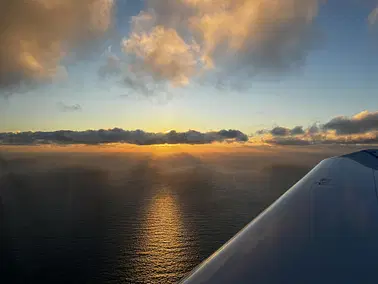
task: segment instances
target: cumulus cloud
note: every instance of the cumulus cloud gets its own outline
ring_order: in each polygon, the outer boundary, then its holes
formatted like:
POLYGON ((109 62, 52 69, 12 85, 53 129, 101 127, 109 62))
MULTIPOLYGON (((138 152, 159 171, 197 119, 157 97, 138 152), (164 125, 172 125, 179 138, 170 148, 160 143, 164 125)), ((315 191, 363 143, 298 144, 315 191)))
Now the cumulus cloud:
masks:
POLYGON ((136 64, 136 61, 132 58, 121 58, 111 51, 111 45, 103 55, 106 59, 98 70, 98 74, 101 79, 116 79, 115 83, 120 86, 128 87, 127 88, 129 92, 120 96, 127 97, 134 95, 142 95, 146 97, 157 99, 160 101, 165 101, 172 97, 166 82, 165 80, 151 77, 143 68, 142 64, 136 64))
POLYGON ((266 129, 260 129, 262 130, 257 130, 256 133, 256 135, 263 135, 269 133, 270 133, 270 131, 266 129))
POLYGON ((237 72, 249 74, 267 70, 272 71, 289 68, 293 65, 301 64, 306 56, 307 51, 313 47, 315 36, 312 23, 318 12, 319 5, 318 0, 274 0, 270 1, 256 0, 223 0, 219 1, 197 0, 166 0, 156 1, 148 0, 146 5, 146 9, 132 19, 132 30, 128 38, 124 40, 123 44, 125 52, 135 56, 137 72, 143 71, 154 78, 168 80, 177 85, 187 84, 192 77, 211 69, 217 69, 216 74, 233 73, 237 72))
POLYGON ((288 145, 299 145, 322 144, 378 144, 378 112, 372 112, 364 111, 351 117, 342 116, 334 118, 322 125, 314 124, 305 129, 301 126, 297 126, 292 129, 278 126, 270 130, 260 130, 255 133, 259 136, 251 140, 257 142, 261 142, 269 144, 288 145))
POLYGON ((376 7, 370 14, 368 18, 369 24, 373 25, 376 24, 378 17, 378 7, 376 7))
MULTIPOLYGON (((292 129, 287 128, 278 126, 276 127, 275 127, 269 132, 274 136, 286 136, 293 135, 291 136, 301 135, 305 133, 304 129, 303 131, 303 126, 297 126, 292 129)), ((257 133, 262 134, 264 134, 264 130, 262 133, 261 130, 257 133)))
POLYGON ((318 125, 315 123, 306 129, 306 133, 309 135, 313 135, 319 133, 320 129, 318 125))
POLYGON ((204 133, 192 130, 185 132, 181 132, 171 131, 167 133, 151 133, 140 130, 129 131, 118 128, 107 129, 80 131, 68 131, 64 130, 49 132, 30 132, 8 133, 0 133, 0 144, 19 144, 23 145, 36 144, 89 144, 112 143, 125 143, 141 145, 168 144, 204 144, 216 142, 244 142, 248 141, 248 136, 238 130, 223 130, 216 132, 208 132, 204 133))
POLYGON ((108 30, 112 23, 112 16, 113 0, 1 0, 0 5, 0 87, 9 89, 15 88, 22 82, 39 82, 54 78, 56 74, 61 74, 61 59, 73 49, 87 43, 108 30))
MULTIPOLYGON (((127 59, 124 63, 116 55, 109 55, 105 63, 98 72, 101 77, 123 74, 123 84, 142 93, 155 94, 157 89, 166 90, 165 82, 177 86, 183 86, 196 79, 201 83, 209 79, 216 86, 230 86, 234 88, 250 84, 250 75, 284 71, 302 64, 308 52, 317 46, 320 41, 313 23, 324 0, 222 0, 218 1, 200 0, 146 0, 144 9, 131 19, 130 33, 120 42, 127 59), (228 84, 235 79, 237 84, 228 84)), ((112 26, 115 4, 115 0, 1 0, 0 5, 0 87, 11 91, 28 89, 36 83, 68 77, 61 61, 67 56, 91 46, 92 40, 105 33, 112 26)), ((378 7, 370 13, 369 23, 376 23, 378 7)))
POLYGON ((348 135, 346 134, 351 134, 366 133, 372 131, 378 131, 378 112, 372 112, 364 111, 350 118, 343 116, 337 117, 333 119, 324 125, 324 128, 328 130, 335 130, 337 134, 348 135))
POLYGON ((289 135, 290 131, 290 129, 282 127, 276 126, 278 127, 274 127, 270 132, 273 136, 285 136, 289 135))
POLYGON ((60 111, 65 112, 74 112, 81 111, 82 109, 82 107, 78 104, 68 105, 62 102, 58 102, 60 103, 57 103, 57 107, 60 111))
POLYGON ((305 133, 303 129, 303 126, 298 126, 294 127, 294 128, 290 130, 290 134, 294 136, 296 135, 300 135, 305 133))
POLYGON ((132 71, 137 74, 140 74, 145 76, 149 75, 158 81, 163 80, 169 80, 175 85, 187 85, 190 77, 195 73, 196 60, 194 53, 195 46, 187 44, 178 34, 174 29, 157 26, 150 31, 139 33, 133 33, 128 40, 124 40, 123 44, 124 50, 128 53, 135 54, 136 62, 132 67, 132 71))
MULTIPOLYGON (((215 77, 215 86, 243 86, 242 79, 249 84, 251 75, 269 72, 280 72, 302 64, 308 52, 317 46, 320 41, 313 24, 323 0, 222 0, 218 1, 200 0, 145 0, 145 9, 131 19, 130 32, 121 43, 123 50, 128 58, 124 65, 116 55, 110 55, 98 73, 103 77, 124 73, 126 86, 142 90, 145 83, 149 85, 147 92, 152 92, 156 86, 161 87, 167 81, 174 86, 184 86, 192 80, 201 76, 207 79, 215 77), (237 84, 228 84, 233 77, 237 80, 237 84), (212 74, 209 78, 203 74, 212 74)), ((0 4, 0 87, 12 87, 21 83, 41 82, 64 74, 61 60, 73 50, 78 50, 84 45, 88 47, 91 40, 105 33, 112 25, 115 5, 113 0, 3 0, 0 4)), ((375 24, 377 16, 377 9, 373 9, 369 17, 369 23, 375 24)))

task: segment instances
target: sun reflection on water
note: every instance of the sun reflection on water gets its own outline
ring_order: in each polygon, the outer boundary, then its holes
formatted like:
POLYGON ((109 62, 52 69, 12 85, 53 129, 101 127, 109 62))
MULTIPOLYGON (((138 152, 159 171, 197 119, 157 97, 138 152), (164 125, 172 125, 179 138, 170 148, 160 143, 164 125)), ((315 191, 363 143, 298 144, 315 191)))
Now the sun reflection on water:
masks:
POLYGON ((169 187, 162 187, 156 195, 151 200, 151 202, 146 211, 143 226, 140 233, 139 244, 137 251, 138 258, 134 264, 139 279, 141 283, 175 283, 185 275, 184 271, 188 271, 190 262, 191 249, 190 244, 194 242, 189 235, 182 219, 182 215, 176 198, 172 193, 169 187))

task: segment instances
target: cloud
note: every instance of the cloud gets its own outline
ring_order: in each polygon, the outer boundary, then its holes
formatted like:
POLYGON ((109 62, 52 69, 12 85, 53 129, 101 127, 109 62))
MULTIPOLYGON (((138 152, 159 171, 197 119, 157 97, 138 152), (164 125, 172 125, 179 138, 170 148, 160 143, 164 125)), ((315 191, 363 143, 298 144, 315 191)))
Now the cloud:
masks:
POLYGON ((133 32, 129 38, 123 41, 123 49, 129 54, 135 54, 136 62, 132 66, 132 72, 141 76, 152 76, 156 81, 166 80, 170 81, 174 85, 179 86, 188 84, 190 78, 195 72, 196 61, 195 54, 195 46, 187 44, 178 34, 174 29, 161 26, 157 26, 148 31, 144 31, 139 33, 133 32))
POLYGON ((79 104, 69 105, 66 104, 62 102, 58 102, 60 103, 57 103, 57 106, 60 111, 65 112, 74 112, 81 111, 82 109, 82 108, 79 104))
POLYGON ((319 133, 320 129, 318 125, 315 123, 306 129, 306 133, 311 136, 312 135, 319 133))
POLYGON ((323 127, 328 130, 335 130, 337 134, 351 134, 366 133, 370 131, 378 131, 378 112, 372 112, 364 111, 350 118, 343 116, 337 117, 326 123, 323 127))
POLYGON ((122 70, 122 63, 121 61, 116 55, 112 54, 108 54, 107 57, 107 59, 104 65, 100 66, 98 73, 100 77, 105 78, 107 77, 121 74, 122 70))
MULTIPOLYGON (((203 84, 200 78, 204 78, 219 87, 229 86, 235 88, 250 85, 252 75, 281 73, 304 63, 308 52, 317 47, 320 41, 319 34, 313 24, 323 0, 224 0, 217 1, 201 0, 145 0, 145 9, 132 18, 130 32, 124 39, 121 44, 127 59, 124 63, 116 55, 110 55, 98 72, 103 77, 123 74, 125 85, 143 91, 143 85, 148 84, 147 93, 155 93, 155 88, 166 89, 165 82, 175 86, 184 86, 193 80, 203 84)), ((0 6, 0 87, 15 92, 22 83, 28 85, 67 77, 63 65, 63 59, 83 50, 87 53, 93 41, 105 33, 112 27, 115 5, 113 0, 2 0, 0 6)), ((369 23, 375 24, 377 16, 377 8, 369 15, 369 23)))
POLYGON ((303 129, 303 126, 298 126, 294 127, 294 128, 290 130, 290 134, 294 136, 296 135, 300 135, 305 133, 303 129))
POLYGON ((280 126, 274 128, 269 132, 274 136, 285 136, 289 135, 290 131, 290 129, 282 127, 278 127, 280 126))
POLYGON ((238 130, 224 130, 204 133, 192 130, 185 132, 181 132, 171 131, 167 133, 151 133, 140 130, 129 131, 119 128, 81 131, 69 131, 64 130, 49 132, 30 132, 8 133, 0 133, 0 144, 22 145, 45 144, 89 144, 112 143, 125 143, 141 145, 167 144, 204 144, 216 142, 244 142, 248 141, 248 136, 238 130))
POLYGON ((248 139, 247 135, 238 130, 222 130, 218 132, 219 135, 226 138, 227 139, 235 139, 239 141, 247 141, 248 139))
POLYGON ((266 129, 260 129, 262 130, 257 130, 256 133, 256 135, 262 135, 270 133, 270 131, 266 129))
POLYGON ((376 7, 370 14, 368 18, 368 20, 369 24, 374 25, 376 24, 378 17, 378 7, 376 7))
POLYGON ((148 73, 143 71, 143 65, 142 61, 137 64, 130 58, 121 58, 111 51, 111 47, 109 47, 107 52, 104 53, 106 60, 103 65, 101 65, 98 71, 98 74, 101 79, 106 79, 117 78, 116 84, 126 87, 130 91, 121 97, 128 97, 134 94, 141 95, 151 98, 160 99, 162 102, 172 97, 166 82, 162 80, 158 80, 148 75, 148 73))
MULTIPOLYGON (((184 132, 178 132, 173 130, 167 133, 156 133, 146 132, 142 130, 124 130, 119 128, 94 130, 78 131, 61 130, 50 132, 32 132, 0 133, 0 144, 22 145, 49 144, 91 144, 114 143, 124 143, 140 145, 171 144, 208 144, 217 142, 222 143, 236 143, 259 144, 282 145, 294 145, 298 146, 320 144, 347 144, 351 145, 360 144, 378 144, 378 128, 364 127, 366 128, 351 128, 362 130, 360 131, 339 131, 328 128, 331 123, 333 126, 335 121, 339 121, 341 117, 337 117, 324 124, 313 124, 306 128, 302 126, 296 126, 292 128, 277 126, 270 130, 266 129, 256 131, 256 135, 247 135, 241 131, 232 129, 226 130, 203 132, 192 130, 184 132)), ((364 111, 349 118, 344 116, 342 120, 358 121, 363 124, 377 116, 377 112, 372 112, 364 111)), ((75 111, 81 108, 77 105, 67 106, 67 111, 75 111)))
POLYGON ((196 0, 181 0, 177 1, 169 0, 154 1, 149 0, 146 5, 146 9, 133 18, 131 34, 123 42, 124 49, 127 54, 135 56, 136 60, 135 67, 137 72, 143 72, 158 80, 167 80, 176 85, 185 85, 194 77, 207 71, 216 69, 216 75, 241 73, 238 75, 275 71, 290 68, 294 65, 302 64, 308 51, 313 47, 317 38, 311 23, 318 13, 319 0, 276 0, 272 1, 254 0, 224 0, 220 1, 196 0))
POLYGON ((62 73, 61 60, 71 51, 84 45, 88 46, 91 40, 104 33, 111 27, 112 19, 113 0, 36 0, 1 0, 0 5, 0 87, 12 91, 17 89, 19 84, 33 82, 43 82, 54 78, 62 73))
POLYGON ((260 130, 255 133, 259 136, 250 139, 255 142, 268 144, 289 145, 299 145, 322 144, 378 144, 378 112, 372 112, 364 111, 351 117, 342 116, 333 118, 328 122, 322 125, 314 124, 305 129, 301 126, 297 126, 292 129, 278 126, 270 130, 260 130))

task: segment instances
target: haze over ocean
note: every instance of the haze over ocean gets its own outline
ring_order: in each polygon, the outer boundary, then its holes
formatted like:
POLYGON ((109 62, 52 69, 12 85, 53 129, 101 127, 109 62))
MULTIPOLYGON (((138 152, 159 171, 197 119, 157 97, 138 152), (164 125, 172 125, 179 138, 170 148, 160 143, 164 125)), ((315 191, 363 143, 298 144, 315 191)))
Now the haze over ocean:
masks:
POLYGON ((267 147, 263 146, 231 148, 226 145, 210 148, 201 146, 141 147, 137 150, 124 145, 126 150, 110 147, 104 150, 96 146, 75 147, 9 146, 1 151, 0 183, 2 203, 1 229, 2 243, 0 283, 101 283, 175 283, 223 244, 312 168, 317 163, 324 158, 358 150, 353 146, 267 147))

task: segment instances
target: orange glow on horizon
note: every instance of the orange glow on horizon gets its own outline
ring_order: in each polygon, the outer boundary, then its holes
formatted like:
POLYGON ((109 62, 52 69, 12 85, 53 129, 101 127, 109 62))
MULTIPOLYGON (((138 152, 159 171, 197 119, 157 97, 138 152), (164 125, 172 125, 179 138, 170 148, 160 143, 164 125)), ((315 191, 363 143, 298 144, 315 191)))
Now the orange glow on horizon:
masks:
POLYGON ((0 151, 18 152, 45 153, 53 152, 96 153, 150 153, 160 155, 179 153, 185 152, 194 153, 211 153, 234 152, 251 152, 262 151, 265 145, 254 143, 248 143, 244 144, 234 143, 191 144, 167 144, 145 145, 140 145, 121 143, 110 143, 112 144, 89 145, 80 144, 70 145, 37 145, 33 146, 27 145, 0 145, 0 151))

